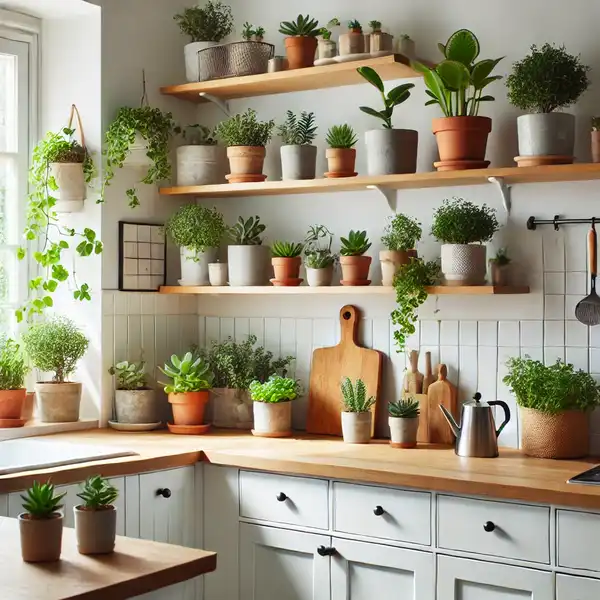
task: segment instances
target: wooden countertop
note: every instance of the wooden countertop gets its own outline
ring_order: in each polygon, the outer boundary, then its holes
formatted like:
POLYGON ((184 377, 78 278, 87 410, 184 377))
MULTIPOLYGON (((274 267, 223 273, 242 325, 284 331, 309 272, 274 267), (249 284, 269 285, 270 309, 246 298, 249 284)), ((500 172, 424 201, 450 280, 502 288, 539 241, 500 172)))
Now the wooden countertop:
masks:
POLYGON ((21 490, 30 485, 33 480, 50 477, 57 484, 79 481, 90 475, 99 473, 105 476, 117 476, 177 467, 205 460, 213 464, 268 471, 423 489, 467 495, 475 495, 593 509, 600 509, 600 486, 571 485, 566 480, 598 463, 600 459, 587 459, 579 461, 557 461, 529 458, 514 450, 501 450, 500 457, 493 459, 458 458, 450 447, 422 446, 414 450, 394 450, 386 442, 376 442, 366 445, 344 444, 341 439, 321 436, 300 435, 289 439, 258 439, 248 433, 217 431, 205 436, 178 436, 163 432, 141 433, 119 433, 109 429, 49 436, 62 441, 116 446, 139 452, 138 456, 0 476, 0 493, 21 490))
POLYGON ((116 546, 114 554, 93 557, 78 554, 74 529, 64 528, 61 561, 53 563, 30 564, 22 561, 21 556, 18 520, 0 517, 0 596, 7 600, 29 600, 33 599, 60 600, 122 600, 184 581, 216 569, 216 554, 212 552, 117 536, 116 546))

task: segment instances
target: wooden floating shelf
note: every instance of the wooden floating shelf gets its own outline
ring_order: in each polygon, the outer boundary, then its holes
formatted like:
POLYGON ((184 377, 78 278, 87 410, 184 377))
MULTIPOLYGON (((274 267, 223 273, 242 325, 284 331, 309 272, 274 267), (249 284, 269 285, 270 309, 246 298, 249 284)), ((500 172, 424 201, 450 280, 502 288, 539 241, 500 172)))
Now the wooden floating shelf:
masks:
POLYGON ((170 86, 160 87, 161 93, 198 103, 207 101, 199 94, 203 93, 210 94, 223 100, 292 92, 306 91, 365 83, 364 79, 355 70, 360 66, 369 66, 376 69, 383 80, 422 77, 410 67, 410 59, 400 54, 395 55, 322 66, 240 77, 236 77, 170 86))
POLYGON ((409 174, 374 176, 361 176, 350 178, 320 179, 297 181, 268 181, 260 183, 225 184, 162 188, 159 193, 168 196, 189 196, 209 198, 225 198, 297 194, 303 194, 357 191, 378 187, 386 189, 415 189, 489 184, 489 177, 502 178, 505 184, 564 182, 592 180, 600 179, 600 164, 582 163, 580 164, 544 166, 534 167, 511 167, 442 172, 425 172, 409 174))

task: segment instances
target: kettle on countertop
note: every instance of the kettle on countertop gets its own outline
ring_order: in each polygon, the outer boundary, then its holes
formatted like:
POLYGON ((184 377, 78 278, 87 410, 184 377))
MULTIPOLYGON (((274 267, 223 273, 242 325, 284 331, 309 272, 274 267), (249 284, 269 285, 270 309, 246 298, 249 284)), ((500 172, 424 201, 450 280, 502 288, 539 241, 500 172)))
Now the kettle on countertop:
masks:
POLYGON ((448 423, 456 437, 455 451, 458 456, 468 457, 494 458, 498 456, 498 446, 497 439, 501 432, 510 420, 510 409, 504 401, 481 401, 481 393, 476 393, 473 400, 462 404, 461 425, 457 424, 454 418, 444 406, 439 405, 448 423), (504 411, 505 419, 496 431, 492 408, 494 406, 501 406, 504 411))

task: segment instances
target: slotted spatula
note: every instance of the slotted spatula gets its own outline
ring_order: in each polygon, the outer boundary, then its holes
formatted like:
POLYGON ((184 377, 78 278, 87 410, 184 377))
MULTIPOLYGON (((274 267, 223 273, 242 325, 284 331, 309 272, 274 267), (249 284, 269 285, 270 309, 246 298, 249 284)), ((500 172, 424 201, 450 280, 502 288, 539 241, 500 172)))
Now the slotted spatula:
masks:
POLYGON ((596 292, 597 264, 597 238, 594 221, 588 235, 588 242, 589 262, 591 278, 591 289, 589 295, 578 303, 575 310, 575 317, 582 323, 588 326, 595 326, 600 324, 600 298, 596 292))

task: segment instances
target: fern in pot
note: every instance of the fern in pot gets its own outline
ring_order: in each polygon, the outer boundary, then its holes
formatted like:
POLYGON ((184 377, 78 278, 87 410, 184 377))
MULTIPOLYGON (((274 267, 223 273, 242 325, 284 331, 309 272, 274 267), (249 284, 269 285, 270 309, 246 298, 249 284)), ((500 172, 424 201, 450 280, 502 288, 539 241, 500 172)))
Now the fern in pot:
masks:
POLYGON ((374 431, 373 414, 373 410, 376 400, 375 396, 369 396, 363 380, 359 379, 354 383, 346 376, 341 383, 341 393, 343 409, 341 415, 343 438, 344 442, 349 443, 369 443, 374 431))
POLYGON ((266 229, 265 225, 260 222, 260 216, 245 218, 239 217, 237 222, 229 231, 231 243, 228 247, 229 282, 231 286, 259 286, 267 284, 268 276, 268 266, 269 248, 263 245, 263 234, 266 229))
POLYGON ((228 172, 225 147, 218 145, 209 129, 199 124, 193 124, 182 129, 176 128, 176 132, 181 134, 184 144, 178 147, 176 152, 177 186, 198 186, 224 183, 228 172))
POLYGON ((308 285, 312 287, 317 287, 330 286, 332 283, 334 268, 339 259, 337 255, 332 252, 333 234, 323 225, 316 224, 310 227, 307 233, 304 246, 305 265, 308 285))
POLYGON ((490 241, 499 228, 495 210, 485 205, 478 206, 461 198, 455 198, 451 201, 447 200, 435 211, 431 233, 441 244, 441 268, 447 284, 452 286, 469 285, 484 285, 487 270, 486 259, 486 248, 484 243, 490 241))
POLYGON ((169 218, 165 226, 165 230, 168 237, 173 243, 180 247, 181 273, 180 285, 191 286, 203 286, 209 284, 209 264, 216 261, 220 244, 227 230, 222 214, 215 209, 195 204, 184 206, 169 218))
POLYGON ((417 258, 416 243, 421 240, 422 232, 421 224, 415 219, 400 213, 389 219, 384 231, 381 241, 386 250, 381 250, 379 254, 382 272, 382 285, 387 286, 392 286, 394 277, 400 266, 409 263, 411 257, 417 258))
POLYGON ((258 381, 252 382, 249 389, 253 402, 254 420, 254 428, 252 432, 254 436, 272 438, 289 437, 292 433, 292 406, 291 401, 295 400, 300 394, 300 385, 297 380, 276 375, 272 375, 264 384, 258 381))
POLYGON ((147 385, 147 375, 144 361, 139 364, 123 361, 118 363, 109 369, 109 374, 116 376, 115 405, 116 418, 118 423, 139 424, 151 424, 157 422, 157 410, 154 390, 147 385))
POLYGON ((317 147, 312 144, 316 136, 317 129, 314 113, 301 112, 300 117, 288 109, 285 122, 279 126, 277 132, 284 142, 281 148, 282 174, 282 180, 298 180, 315 179, 316 173, 317 147))

